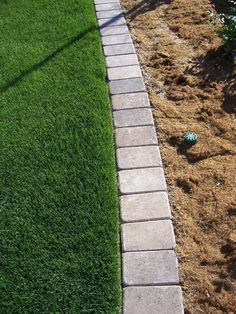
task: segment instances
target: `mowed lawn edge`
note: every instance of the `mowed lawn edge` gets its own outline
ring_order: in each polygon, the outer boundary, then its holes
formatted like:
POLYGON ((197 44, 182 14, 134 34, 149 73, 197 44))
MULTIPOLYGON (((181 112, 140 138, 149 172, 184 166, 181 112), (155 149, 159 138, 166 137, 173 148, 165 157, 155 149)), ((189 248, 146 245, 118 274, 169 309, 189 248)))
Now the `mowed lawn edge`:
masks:
POLYGON ((90 313, 115 314, 120 313, 121 302, 118 200, 111 113, 109 101, 104 60, 92 1, 84 0, 61 1, 51 0, 15 0, 0 2, 0 22, 1 32, 0 59, 1 65, 0 88, 0 140, 0 196, 0 308, 2 313, 90 313))

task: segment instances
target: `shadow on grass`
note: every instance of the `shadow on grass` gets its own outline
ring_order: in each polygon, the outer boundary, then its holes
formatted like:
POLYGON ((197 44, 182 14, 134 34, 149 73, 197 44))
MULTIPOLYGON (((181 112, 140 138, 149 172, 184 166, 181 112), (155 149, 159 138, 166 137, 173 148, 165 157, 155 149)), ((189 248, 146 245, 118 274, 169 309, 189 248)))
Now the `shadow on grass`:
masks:
MULTIPOLYGON (((0 92, 6 92, 9 88, 13 87, 23 80, 26 77, 46 64, 67 48, 74 44, 80 40, 89 33, 97 29, 97 26, 93 26, 73 37, 60 47, 55 50, 48 55, 41 61, 33 65, 27 69, 22 71, 22 73, 4 85, 0 87, 0 92)), ((148 11, 153 10, 159 6, 163 4, 167 4, 171 2, 171 0, 142 0, 140 3, 128 11, 125 15, 131 20, 140 14, 142 14, 148 11)), ((123 13, 121 12, 102 25, 101 28, 108 26, 118 19, 123 16, 123 13)))
MULTIPOLYGON (((6 84, 1 87, 0 88, 0 92, 4 92, 8 90, 10 87, 14 87, 16 85, 26 77, 46 64, 67 48, 79 41, 89 33, 93 31, 97 30, 97 26, 93 26, 73 37, 60 47, 58 48, 47 56, 41 61, 33 65, 29 68, 23 71, 22 72, 21 74, 17 76, 6 84)), ((121 12, 107 21, 100 27, 101 29, 107 26, 108 26, 118 19, 123 16, 123 13, 121 12)))
POLYGON ((95 25, 82 32, 76 36, 73 37, 60 47, 58 48, 47 56, 41 61, 40 62, 33 65, 29 68, 25 70, 19 75, 0 88, 0 92, 4 92, 8 90, 11 87, 13 87, 33 72, 37 70, 54 58, 59 54, 64 51, 64 50, 77 42, 85 36, 90 32, 96 29, 95 25))

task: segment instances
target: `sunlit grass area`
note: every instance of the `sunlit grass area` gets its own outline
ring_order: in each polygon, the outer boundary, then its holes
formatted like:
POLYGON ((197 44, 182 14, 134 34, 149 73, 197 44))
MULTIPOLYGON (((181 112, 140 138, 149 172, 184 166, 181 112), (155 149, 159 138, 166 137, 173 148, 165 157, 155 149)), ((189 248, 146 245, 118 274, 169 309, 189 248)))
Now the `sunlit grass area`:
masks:
POLYGON ((10 0, 0 1, 0 26, 1 30, 0 49, 1 70, 0 85, 1 92, 0 101, 1 110, 0 129, 0 196, 0 313, 48 313, 97 313, 107 314, 119 313, 120 303, 120 286, 117 192, 111 120, 107 87, 105 79, 105 69, 92 0, 10 0))

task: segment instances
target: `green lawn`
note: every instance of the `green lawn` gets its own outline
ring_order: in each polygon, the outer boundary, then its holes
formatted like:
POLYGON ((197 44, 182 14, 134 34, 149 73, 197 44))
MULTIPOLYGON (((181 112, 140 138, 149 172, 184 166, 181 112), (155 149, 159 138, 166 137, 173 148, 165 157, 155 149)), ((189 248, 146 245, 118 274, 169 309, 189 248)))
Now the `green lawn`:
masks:
POLYGON ((107 314, 119 313, 121 296, 120 279, 118 221, 118 205, 111 117, 105 74, 105 69, 92 0, 0 0, 0 58, 1 70, 0 87, 1 91, 0 102, 0 197, 0 314, 84 313, 107 314))

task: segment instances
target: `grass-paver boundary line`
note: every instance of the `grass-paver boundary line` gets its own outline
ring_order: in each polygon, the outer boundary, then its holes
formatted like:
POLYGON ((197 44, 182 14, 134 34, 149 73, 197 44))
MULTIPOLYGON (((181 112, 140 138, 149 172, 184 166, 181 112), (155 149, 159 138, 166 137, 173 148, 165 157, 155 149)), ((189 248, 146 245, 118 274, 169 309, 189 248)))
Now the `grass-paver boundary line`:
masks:
POLYGON ((123 276, 123 314, 152 314, 156 313, 169 314, 180 314, 184 313, 181 287, 179 283, 178 262, 174 249, 176 245, 168 198, 166 182, 161 160, 151 109, 142 75, 131 37, 120 6, 119 0, 94 0, 104 54, 106 60, 108 77, 113 113, 117 162, 117 169, 119 181, 121 221, 121 232, 123 276), (112 62, 109 58, 120 57, 112 62))

